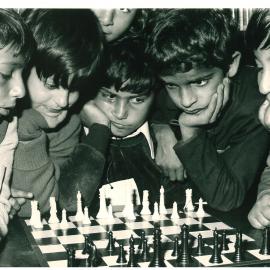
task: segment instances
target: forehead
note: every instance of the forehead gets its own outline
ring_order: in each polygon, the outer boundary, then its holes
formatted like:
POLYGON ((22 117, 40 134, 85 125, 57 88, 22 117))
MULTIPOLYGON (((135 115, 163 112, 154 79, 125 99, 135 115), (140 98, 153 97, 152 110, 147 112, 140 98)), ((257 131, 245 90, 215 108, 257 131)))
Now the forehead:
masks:
POLYGON ((192 82, 198 80, 199 80, 211 75, 214 75, 222 73, 222 71, 221 69, 216 67, 211 68, 207 68, 204 67, 200 68, 192 69, 187 72, 178 72, 173 75, 165 76, 161 76, 161 79, 166 82, 174 82, 179 84, 192 82))
POLYGON ((23 66, 25 61, 22 55, 15 55, 14 53, 15 49, 14 51, 13 47, 7 46, 1 49, 0 50, 0 64, 3 65, 10 65, 19 66, 23 66))
POLYGON ((106 92, 116 96, 116 97, 121 98, 131 98, 139 96, 145 95, 145 93, 133 93, 126 91, 120 91, 122 90, 116 91, 116 90, 114 86, 109 87, 111 88, 103 87, 101 88, 100 92, 103 91, 101 92, 106 92))

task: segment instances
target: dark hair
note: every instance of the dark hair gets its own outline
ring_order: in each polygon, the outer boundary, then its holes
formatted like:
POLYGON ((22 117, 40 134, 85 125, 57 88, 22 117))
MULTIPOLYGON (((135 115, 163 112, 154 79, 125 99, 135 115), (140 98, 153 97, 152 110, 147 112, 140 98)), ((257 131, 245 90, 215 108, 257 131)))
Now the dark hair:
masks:
POLYGON ((270 46, 270 9, 255 9, 249 21, 245 34, 245 38, 247 45, 248 49, 252 51, 258 49, 259 47, 262 49, 268 49, 270 46))
POLYGON ((89 88, 89 79, 93 74, 98 66, 103 53, 103 34, 97 18, 90 9, 26 9, 21 13, 32 31, 37 44, 37 51, 33 59, 33 64, 36 68, 39 78, 45 81, 52 76, 56 87, 62 86, 64 89, 68 89, 72 91, 81 91, 89 88))
POLYGON ((141 93, 149 93, 158 89, 159 81, 153 71, 145 60, 144 48, 144 44, 141 39, 127 37, 118 41, 108 45, 107 50, 105 68, 105 74, 103 74, 102 81, 100 86, 106 87, 110 87, 114 86, 116 91, 127 91, 127 92, 140 94, 141 93), (122 85, 126 82, 125 86, 122 85))
POLYGON ((236 49, 237 31, 237 25, 232 17, 231 11, 228 9, 164 9, 155 11, 155 18, 152 20, 153 26, 152 32, 148 41, 148 46, 147 50, 158 72, 163 75, 174 74, 178 72, 187 72, 188 70, 202 66, 211 67, 218 67, 226 71, 231 63, 233 54, 236 49))
POLYGON ((15 56, 21 55, 25 59, 26 63, 31 57, 35 48, 35 43, 31 32, 24 22, 20 15, 14 10, 10 9, 0 9, 0 50, 7 46, 11 46, 14 51, 15 56))

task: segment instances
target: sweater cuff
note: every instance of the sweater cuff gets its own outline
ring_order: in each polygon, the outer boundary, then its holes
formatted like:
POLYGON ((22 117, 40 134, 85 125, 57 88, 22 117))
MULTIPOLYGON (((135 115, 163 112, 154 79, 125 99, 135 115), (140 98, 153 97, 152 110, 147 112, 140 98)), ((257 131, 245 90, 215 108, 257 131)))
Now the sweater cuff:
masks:
POLYGON ((98 151, 105 155, 108 146, 110 135, 111 137, 110 130, 107 126, 95 123, 95 124, 92 125, 88 135, 83 138, 82 141, 84 143, 92 147, 98 151))
POLYGON ((15 151, 14 163, 14 167, 15 169, 26 170, 31 170, 39 168, 43 166, 48 163, 49 158, 48 157, 46 146, 46 135, 43 131, 41 135, 41 136, 33 140, 26 143, 20 141, 15 151))

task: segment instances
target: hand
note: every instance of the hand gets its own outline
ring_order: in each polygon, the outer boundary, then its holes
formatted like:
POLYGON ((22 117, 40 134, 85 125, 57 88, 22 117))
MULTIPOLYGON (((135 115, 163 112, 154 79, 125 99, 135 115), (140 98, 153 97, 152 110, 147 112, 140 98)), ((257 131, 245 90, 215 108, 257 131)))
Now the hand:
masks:
POLYGON ((178 121, 179 123, 182 135, 182 138, 184 141, 188 139, 197 134, 201 126, 209 124, 214 123, 227 103, 229 99, 229 89, 230 91, 229 82, 229 78, 224 78, 222 83, 218 85, 216 93, 212 95, 211 99, 207 108, 197 114, 188 114, 184 112, 180 114, 178 121))
POLYGON ((4 205, 0 203, 0 241, 1 239, 1 238, 7 234, 8 230, 8 223, 9 221, 8 212, 5 206, 6 205, 4 205))
POLYGON ((152 125, 157 142, 157 146, 155 159, 156 163, 161 169, 166 176, 172 181, 183 181, 184 177, 184 169, 182 164, 175 153, 173 147, 177 142, 174 134, 169 125, 157 124, 152 124, 152 125))
POLYGON ((84 105, 82 110, 80 114, 81 119, 84 125, 90 128, 92 124, 96 123, 104 125, 110 127, 110 121, 104 112, 96 105, 94 100, 90 100, 84 105))
POLYGON ((270 130, 270 103, 268 99, 267 98, 261 106, 259 110, 258 115, 259 119, 262 124, 266 129, 270 130))
POLYGON ((9 213, 9 217, 12 219, 15 214, 20 210, 22 205, 26 202, 27 199, 31 199, 33 198, 33 194, 29 192, 21 191, 23 190, 18 190, 11 188, 11 197, 10 195, 9 201, 11 208, 9 213))
POLYGON ((266 193, 260 197, 256 202, 251 210, 248 215, 248 219, 250 223, 254 228, 261 229, 265 227, 270 225, 270 194, 268 193, 266 193))

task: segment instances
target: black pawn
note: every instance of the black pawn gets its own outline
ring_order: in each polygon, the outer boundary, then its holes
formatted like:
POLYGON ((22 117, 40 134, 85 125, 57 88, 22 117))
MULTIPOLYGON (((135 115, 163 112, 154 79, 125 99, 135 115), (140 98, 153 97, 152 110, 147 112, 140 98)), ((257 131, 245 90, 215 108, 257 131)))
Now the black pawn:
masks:
POLYGON ((188 230, 188 226, 184 224, 182 227, 182 231, 181 236, 182 237, 181 244, 181 251, 177 259, 177 265, 180 266, 188 266, 188 263, 189 265, 191 259, 190 256, 188 244, 189 233, 188 230))
POLYGON ((171 255, 174 256, 178 257, 180 253, 180 251, 179 238, 177 237, 175 237, 174 242, 174 246, 173 251, 171 255))
POLYGON ((67 248, 67 267, 74 267, 75 265, 75 250, 71 248, 67 248))
POLYGON ((115 238, 114 240, 112 231, 109 231, 109 239, 108 244, 106 248, 107 251, 111 252, 115 251, 115 238))
POLYGON ((229 250, 227 238, 225 229, 224 231, 223 229, 222 234, 222 240, 221 245, 220 247, 221 251, 229 250))
POLYGON ((139 241, 138 249, 142 249, 144 240, 145 238, 145 233, 146 232, 142 231, 140 237, 140 243, 139 241))
POLYGON ((119 249, 119 255, 116 262, 122 264, 122 263, 126 263, 127 261, 125 255, 126 252, 125 252, 123 244, 120 244, 119 249))
POLYGON ((202 256, 204 253, 204 245, 203 241, 202 236, 201 234, 198 234, 198 238, 197 239, 198 243, 196 251, 196 253, 198 256, 202 256))
POLYGON ((140 259, 145 262, 150 260, 150 255, 148 245, 146 237, 143 241, 142 250, 142 252, 140 256, 140 259))
POLYGON ((233 256, 233 261, 237 263, 238 262, 240 262, 244 260, 242 246, 242 233, 238 231, 236 235, 235 249, 234 258, 233 256))
POLYGON ((135 252, 134 243, 132 242, 130 242, 129 253, 129 260, 127 264, 127 267, 137 267, 139 266, 136 261, 136 257, 135 252))
POLYGON ((91 252, 91 246, 89 242, 90 238, 87 234, 85 237, 84 248, 82 252, 82 254, 90 254, 91 252))
POLYGON ((263 232, 263 236, 262 245, 260 250, 259 253, 263 255, 268 255, 270 254, 269 241, 269 229, 270 228, 266 227, 263 232))
POLYGON ((151 261, 149 265, 149 267, 166 267, 162 253, 161 246, 161 232, 160 228, 156 228, 154 231, 154 239, 153 243, 154 247, 154 253, 151 261))
POLYGON ((209 261, 211 263, 213 263, 218 264, 223 262, 222 258, 221 257, 221 253, 219 247, 218 239, 218 235, 217 230, 214 230, 213 236, 214 234, 214 238, 213 242, 214 240, 213 252, 211 257, 209 261))

